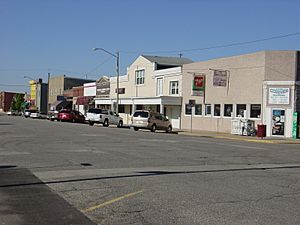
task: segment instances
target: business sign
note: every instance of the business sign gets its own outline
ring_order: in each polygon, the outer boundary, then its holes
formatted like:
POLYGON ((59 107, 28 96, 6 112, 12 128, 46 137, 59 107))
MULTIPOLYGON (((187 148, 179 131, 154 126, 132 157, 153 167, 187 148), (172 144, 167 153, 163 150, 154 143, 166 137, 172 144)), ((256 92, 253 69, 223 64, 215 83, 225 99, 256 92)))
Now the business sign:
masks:
POLYGON ((269 88, 268 97, 268 102, 269 104, 280 105, 289 105, 290 103, 290 88, 269 88))
POLYGON ((226 87, 227 85, 227 71, 224 71, 214 70, 213 81, 213 86, 217 86, 226 87))
POLYGON ((117 89, 116 87, 115 92, 116 93, 121 94, 125 94, 125 88, 121 88, 117 89), (120 91, 117 91, 118 90, 120 91))
POLYGON ((205 75, 195 75, 193 80, 193 84, 192 89, 193 91, 204 90, 205 88, 205 75))
POLYGON ((192 92, 192 96, 195 96, 204 97, 204 90, 193 90, 192 92))

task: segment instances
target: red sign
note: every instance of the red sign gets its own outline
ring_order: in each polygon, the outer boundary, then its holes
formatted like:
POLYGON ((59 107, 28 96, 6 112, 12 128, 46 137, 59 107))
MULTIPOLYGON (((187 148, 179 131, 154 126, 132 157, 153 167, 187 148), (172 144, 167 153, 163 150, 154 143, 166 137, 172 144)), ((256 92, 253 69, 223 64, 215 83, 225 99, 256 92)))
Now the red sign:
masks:
POLYGON ((203 90, 205 87, 205 76, 203 75, 199 76, 198 74, 198 76, 194 76, 193 85, 193 90, 203 90))

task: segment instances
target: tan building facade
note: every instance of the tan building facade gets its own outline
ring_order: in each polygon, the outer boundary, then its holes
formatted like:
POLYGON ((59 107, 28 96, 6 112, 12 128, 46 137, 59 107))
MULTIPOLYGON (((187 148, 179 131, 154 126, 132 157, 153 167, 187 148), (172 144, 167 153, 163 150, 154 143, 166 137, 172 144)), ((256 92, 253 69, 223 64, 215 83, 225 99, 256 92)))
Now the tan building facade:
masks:
POLYGON ((265 124, 267 128, 267 136, 271 136, 275 135, 287 137, 292 137, 293 113, 299 111, 299 100, 300 96, 299 87, 299 59, 299 52, 295 51, 266 51, 242 55, 186 64, 183 66, 182 87, 183 95, 182 110, 182 129, 187 130, 203 130, 219 132, 227 132, 236 133, 243 132, 246 127, 245 124, 253 125, 255 128, 257 124, 265 124))
MULTIPOLYGON (((146 56, 140 56, 128 67, 126 76, 120 76, 119 81, 119 101, 118 106, 119 110, 119 114, 123 117, 124 123, 130 124, 131 120, 130 119, 135 110, 144 109, 162 113, 169 117, 172 123, 174 128, 180 128, 180 122, 182 99, 181 78, 182 80, 182 65, 193 61, 184 58, 170 57, 146 56)), ((110 98, 95 98, 95 105, 98 107, 106 107, 114 109, 116 104, 117 94, 117 78, 113 76, 110 80, 110 98)))

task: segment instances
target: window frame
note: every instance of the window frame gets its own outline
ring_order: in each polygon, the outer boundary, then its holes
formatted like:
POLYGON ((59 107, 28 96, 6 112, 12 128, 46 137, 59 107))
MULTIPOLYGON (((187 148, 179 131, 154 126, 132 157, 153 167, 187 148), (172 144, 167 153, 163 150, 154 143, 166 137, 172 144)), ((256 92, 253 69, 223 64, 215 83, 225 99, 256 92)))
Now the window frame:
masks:
POLYGON ((177 80, 173 80, 175 81, 170 81, 169 84, 169 95, 178 95, 179 93, 179 81, 177 80), (171 93, 173 92, 173 89, 175 93, 171 93), (171 84, 175 84, 174 86, 171 84))
POLYGON ((216 117, 221 117, 221 104, 212 104, 214 105, 213 110, 213 116, 216 117), (219 106, 219 115, 215 115, 216 110, 216 106, 219 106))
POLYGON ((163 77, 160 77, 156 79, 156 96, 163 96, 163 90, 164 84, 163 86, 164 81, 163 77))
POLYGON ((195 116, 203 116, 203 109, 202 104, 195 104, 195 116), (196 110, 197 106, 200 106, 200 111, 199 109, 200 114, 196 114, 197 110, 197 108, 196 110))
POLYGON ((224 108, 223 115, 224 118, 232 118, 233 117, 233 113, 234 105, 232 104, 228 104, 224 104, 224 108), (231 107, 231 111, 230 116, 226 115, 225 116, 226 110, 226 105, 229 106, 230 105, 231 107))
POLYGON ((261 115, 262 111, 261 111, 262 109, 262 105, 260 104, 250 104, 250 118, 253 119, 261 119, 261 115), (260 106, 260 112, 259 117, 252 117, 252 106, 260 106))
POLYGON ((205 104, 204 116, 209 117, 213 116, 212 115, 212 104, 205 104), (207 108, 210 107, 210 114, 207 113, 207 108))
POLYGON ((243 118, 248 115, 243 115, 239 116, 239 112, 238 107, 240 105, 245 105, 245 109, 243 109, 247 111, 247 104, 236 104, 236 111, 235 116, 238 118, 243 118))
POLYGON ((144 85, 145 81, 145 69, 139 69, 141 70, 136 70, 135 73, 135 84, 138 85, 144 85))
POLYGON ((185 116, 191 116, 192 114, 192 108, 189 104, 188 102, 186 105, 185 103, 185 109, 184 113, 185 111, 185 116), (189 109, 190 113, 187 113, 187 109, 189 109))

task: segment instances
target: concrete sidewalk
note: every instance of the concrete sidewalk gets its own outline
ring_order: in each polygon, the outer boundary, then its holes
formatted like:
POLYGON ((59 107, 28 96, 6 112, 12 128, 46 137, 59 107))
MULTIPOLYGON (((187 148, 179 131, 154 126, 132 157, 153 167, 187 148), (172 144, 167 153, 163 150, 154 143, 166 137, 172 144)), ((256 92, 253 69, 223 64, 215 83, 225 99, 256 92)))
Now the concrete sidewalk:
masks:
POLYGON ((260 143, 275 144, 300 144, 300 139, 296 139, 279 137, 266 137, 262 139, 258 137, 246 136, 235 135, 228 133, 215 132, 207 131, 191 131, 193 132, 186 130, 175 130, 173 131, 179 134, 177 135, 197 136, 201 137, 212 138, 224 139, 233 140, 243 141, 260 143))

